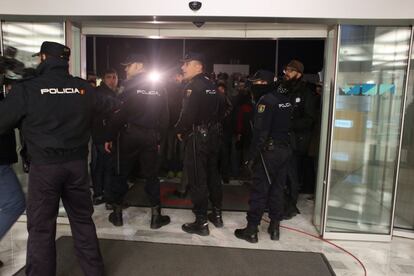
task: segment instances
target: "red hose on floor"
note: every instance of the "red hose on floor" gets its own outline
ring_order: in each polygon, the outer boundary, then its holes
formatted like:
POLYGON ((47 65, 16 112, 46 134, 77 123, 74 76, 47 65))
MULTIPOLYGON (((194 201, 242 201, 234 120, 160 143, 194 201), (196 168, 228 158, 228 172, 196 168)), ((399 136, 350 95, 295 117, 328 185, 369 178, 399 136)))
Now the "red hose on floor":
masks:
MULTIPOLYGON (((349 255, 353 258, 360 264, 364 271, 364 276, 368 275, 365 267, 361 261, 354 255, 345 249, 338 245, 332 242, 315 235, 308 233, 298 229, 286 226, 280 225, 280 227, 285 229, 303 234, 317 239, 327 243, 333 246, 349 255)), ((264 219, 262 220, 266 222, 266 223, 270 223, 268 220, 264 219)))

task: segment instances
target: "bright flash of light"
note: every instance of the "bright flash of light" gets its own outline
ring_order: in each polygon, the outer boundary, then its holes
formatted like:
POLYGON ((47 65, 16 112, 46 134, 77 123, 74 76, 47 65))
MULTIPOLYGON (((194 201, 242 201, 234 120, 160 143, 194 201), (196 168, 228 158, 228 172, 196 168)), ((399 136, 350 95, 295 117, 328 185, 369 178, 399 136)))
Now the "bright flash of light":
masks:
POLYGON ((154 82, 156 82, 160 80, 161 76, 158 72, 154 71, 149 74, 149 79, 154 82))

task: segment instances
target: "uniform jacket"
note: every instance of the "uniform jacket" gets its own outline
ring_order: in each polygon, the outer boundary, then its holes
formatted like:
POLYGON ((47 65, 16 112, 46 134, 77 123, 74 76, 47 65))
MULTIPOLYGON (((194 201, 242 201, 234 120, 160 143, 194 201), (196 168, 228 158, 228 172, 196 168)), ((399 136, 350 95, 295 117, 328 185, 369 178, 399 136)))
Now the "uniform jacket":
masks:
POLYGON ((124 83, 124 88, 123 92, 120 96, 120 100, 123 102, 118 113, 114 114, 108 124, 107 129, 108 133, 106 139, 107 141, 111 141, 115 140, 117 133, 125 124, 129 124, 135 126, 145 129, 157 130, 161 135, 165 135, 166 130, 168 129, 169 119, 168 100, 166 92, 160 85, 155 82, 151 81, 146 73, 140 73, 124 83))
POLYGON ((184 134, 192 131, 193 126, 205 125, 219 122, 224 115, 225 111, 225 99, 219 96, 219 95, 216 91, 216 86, 208 77, 203 74, 198 74, 191 79, 184 88, 184 92, 187 98, 186 103, 181 112, 180 117, 176 126, 178 133, 184 134))
POLYGON ((260 152, 264 147, 266 142, 270 139, 277 143, 284 143, 287 145, 289 142, 289 131, 291 124, 291 119, 292 105, 287 94, 280 93, 276 91, 271 91, 260 98, 255 108, 253 128, 253 137, 249 152, 249 160, 255 160, 260 152))
POLYGON ((112 105, 98 97, 93 89, 86 81, 71 76, 68 72, 68 61, 51 57, 39 65, 37 69, 38 76, 15 85, 4 101, 0 102, 0 133, 4 133, 14 127, 17 123, 21 122, 21 130, 26 142, 29 155, 33 164, 47 164, 64 162, 87 158, 88 142, 90 138, 90 133, 92 112, 112 109, 112 105))

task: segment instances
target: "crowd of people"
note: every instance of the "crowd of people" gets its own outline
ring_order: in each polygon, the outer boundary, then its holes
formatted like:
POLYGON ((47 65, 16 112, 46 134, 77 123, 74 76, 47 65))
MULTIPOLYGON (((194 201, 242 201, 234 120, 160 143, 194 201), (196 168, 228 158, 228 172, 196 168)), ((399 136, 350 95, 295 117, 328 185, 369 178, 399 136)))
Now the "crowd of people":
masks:
POLYGON ((118 83, 118 72, 110 68, 103 73, 101 84, 95 88, 86 81, 72 76, 68 72, 70 53, 69 47, 53 42, 44 42, 38 54, 40 63, 35 72, 19 81, 9 82, 5 99, 0 102, 0 131, 1 135, 0 168, 0 239, 25 209, 23 193, 11 166, 16 160, 14 128, 19 128, 26 149, 24 164, 30 164, 26 214, 28 235, 26 275, 54 275, 56 270, 55 235, 59 202, 61 198, 70 221, 76 252, 85 275, 104 275, 104 266, 92 218, 93 206, 105 203, 110 213, 107 219, 116 227, 123 226, 123 200, 129 188, 128 179, 138 175, 145 179, 145 188, 151 207, 150 229, 157 229, 169 224, 171 219, 162 212, 159 175, 181 178, 174 196, 182 198, 190 194, 195 220, 182 225, 182 230, 190 234, 209 235, 209 222, 218 228, 224 227, 222 212, 223 191, 222 184, 233 178, 252 178, 247 227, 235 230, 235 237, 254 243, 258 241, 258 229, 263 213, 268 209, 270 221, 268 232, 272 240, 280 240, 279 222, 299 213, 296 204, 300 188, 306 189, 304 171, 314 171, 312 141, 317 138, 320 98, 320 91, 316 85, 303 81, 304 67, 300 61, 292 60, 285 68, 283 78, 276 79, 274 73, 262 69, 251 76, 219 74, 205 74, 206 61, 202 53, 189 52, 183 59, 180 69, 175 72, 168 83, 154 81, 148 71, 148 61, 145 55, 133 53, 123 61, 126 77, 122 83, 118 83), (90 172, 93 190, 91 194, 88 178, 87 160, 90 137, 92 136, 90 172), (209 212, 209 200, 212 207, 209 212))

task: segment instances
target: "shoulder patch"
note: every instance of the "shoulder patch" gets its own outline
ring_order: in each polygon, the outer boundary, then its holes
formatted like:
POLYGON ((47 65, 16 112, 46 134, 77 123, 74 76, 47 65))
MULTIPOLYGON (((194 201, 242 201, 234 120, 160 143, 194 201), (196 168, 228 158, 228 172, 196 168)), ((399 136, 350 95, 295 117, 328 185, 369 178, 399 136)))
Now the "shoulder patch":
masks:
POLYGON ((260 104, 259 104, 257 109, 258 111, 258 113, 263 113, 265 111, 266 105, 260 104))

